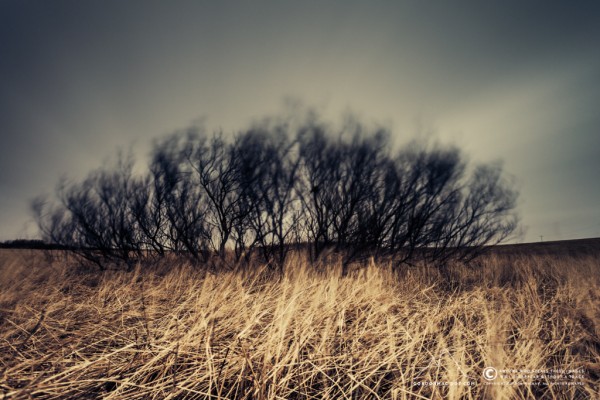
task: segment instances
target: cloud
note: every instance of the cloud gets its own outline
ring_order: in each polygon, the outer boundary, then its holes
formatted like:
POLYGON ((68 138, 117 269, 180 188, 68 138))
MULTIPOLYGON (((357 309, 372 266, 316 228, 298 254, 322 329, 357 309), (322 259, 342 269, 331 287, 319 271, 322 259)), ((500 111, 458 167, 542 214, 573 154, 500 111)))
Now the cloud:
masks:
MULTIPOLYGON (((488 2, 458 1, 441 3, 415 1, 397 2, 378 1, 288 2, 125 2, 2 2, 0 12, 0 116, 3 144, 0 148, 0 185, 12 195, 0 197, 0 218, 28 217, 24 205, 34 193, 50 190, 61 174, 80 175, 100 164, 114 149, 135 143, 134 150, 142 158, 152 138, 183 127, 199 117, 206 116, 208 125, 232 131, 280 108, 282 98, 290 94, 323 109, 327 117, 336 118, 343 109, 351 108, 367 119, 389 123, 402 139, 415 131, 415 118, 437 129, 442 140, 455 141, 477 160, 502 159, 523 185, 524 211, 533 238, 553 213, 563 212, 571 201, 587 211, 599 203, 597 186, 589 184, 598 168, 596 159, 598 116, 594 105, 599 103, 600 54, 595 50, 600 36, 600 2, 579 2, 576 6, 562 2, 488 2)), ((14 222, 0 226, 0 240, 15 235, 14 222)))

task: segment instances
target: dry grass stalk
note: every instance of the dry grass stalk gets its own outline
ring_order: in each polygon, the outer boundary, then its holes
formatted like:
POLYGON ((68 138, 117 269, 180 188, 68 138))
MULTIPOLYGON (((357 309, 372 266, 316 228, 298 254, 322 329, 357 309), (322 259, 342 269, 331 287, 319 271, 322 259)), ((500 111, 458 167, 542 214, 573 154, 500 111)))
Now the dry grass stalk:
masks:
POLYGON ((263 273, 232 272, 210 275, 184 265, 165 271, 82 273, 64 263, 47 264, 38 254, 4 251, 0 273, 0 393, 7 398, 102 398, 127 399, 150 398, 236 398, 285 399, 289 398, 496 399, 542 398, 547 399, 593 398, 599 396, 600 366, 600 299, 598 258, 516 257, 488 256, 477 270, 458 265, 451 270, 460 285, 449 292, 433 268, 415 267, 395 276, 387 266, 370 266, 343 277, 339 266, 332 265, 327 272, 317 272, 300 255, 290 259, 283 277, 270 278, 263 273), (580 385, 535 386, 523 381, 515 385, 487 385, 480 374, 487 365, 500 369, 582 369, 586 372, 580 385), (474 382, 475 385, 425 386, 421 382, 474 382))

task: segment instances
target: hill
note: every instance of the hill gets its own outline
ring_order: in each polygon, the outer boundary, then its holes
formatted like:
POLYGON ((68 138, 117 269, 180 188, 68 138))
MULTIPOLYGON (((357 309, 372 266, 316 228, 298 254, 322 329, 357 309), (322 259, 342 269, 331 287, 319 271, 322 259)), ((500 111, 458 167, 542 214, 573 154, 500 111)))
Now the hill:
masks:
POLYGON ((600 238, 588 238, 584 239, 580 239, 540 242, 500 245, 490 248, 492 252, 497 254, 532 255, 565 256, 571 257, 594 256, 600 256, 600 238))

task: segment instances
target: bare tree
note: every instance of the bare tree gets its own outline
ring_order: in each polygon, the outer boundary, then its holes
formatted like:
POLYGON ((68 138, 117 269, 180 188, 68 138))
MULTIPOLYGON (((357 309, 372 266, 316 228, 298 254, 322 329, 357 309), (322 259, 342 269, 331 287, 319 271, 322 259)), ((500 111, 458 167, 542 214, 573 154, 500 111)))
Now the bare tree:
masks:
POLYGON ((374 215, 380 206, 378 198, 381 194, 387 156, 385 152, 386 132, 381 130, 372 135, 361 136, 362 128, 358 125, 353 127, 353 131, 350 141, 341 135, 335 139, 327 135, 324 126, 307 126, 300 134, 300 152, 302 159, 302 179, 300 183, 305 215, 307 219, 307 240, 313 244, 314 255, 318 257, 326 247, 345 251, 349 260, 359 252, 378 245, 379 237, 374 237, 374 215))
POLYGON ((206 261, 209 255, 210 233, 206 220, 208 216, 207 200, 204 192, 192 177, 193 172, 189 169, 187 154, 189 143, 185 136, 179 134, 170 137, 155 146, 150 167, 153 192, 148 214, 153 237, 159 237, 159 242, 169 250, 179 255, 185 255, 195 261, 206 261))
POLYGON ((283 121, 253 126, 228 140, 220 133, 208 136, 200 128, 173 135, 155 145, 147 174, 141 177, 133 176, 131 159, 122 160, 114 169, 106 168, 92 173, 80 183, 64 183, 57 191, 59 203, 49 206, 39 200, 34 203, 34 212, 45 238, 55 244, 69 247, 86 259, 100 265, 106 262, 121 262, 129 268, 140 259, 174 253, 204 263, 214 255, 224 260, 249 261, 257 256, 265 263, 281 268, 291 245, 308 244, 315 259, 329 248, 342 254, 345 266, 360 257, 392 257, 399 264, 424 260, 447 266, 449 260, 471 260, 487 246, 505 240, 518 226, 515 211, 517 193, 503 175, 501 164, 469 166, 461 152, 452 147, 410 145, 396 152, 392 151, 389 131, 378 128, 370 130, 354 120, 337 132, 312 117, 294 126, 283 121))
POLYGON ((132 208, 136 192, 139 182, 135 182, 132 173, 133 162, 131 158, 126 159, 120 158, 118 164, 113 170, 101 169, 92 173, 82 182, 78 184, 62 183, 57 190, 60 203, 44 210, 44 203, 38 200, 34 205, 34 211, 46 240, 69 248, 85 259, 103 268, 108 263, 125 264, 129 270, 142 256, 142 242, 132 208))
POLYGON ((364 127, 353 126, 354 134, 350 140, 344 140, 342 135, 334 136, 322 125, 305 126, 300 136, 301 145, 302 171, 299 182, 306 222, 306 237, 317 257, 326 247, 342 251, 347 262, 361 255, 380 256, 393 254, 398 263, 413 262, 418 259, 434 261, 441 264, 453 259, 468 260, 477 255, 485 245, 495 244, 507 238, 516 228, 517 220, 514 212, 517 194, 509 183, 503 179, 500 165, 478 165, 471 174, 467 174, 467 164, 458 149, 409 145, 393 157, 389 155, 389 133, 381 129, 361 137, 364 127))
POLYGON ((266 127, 252 129, 238 136, 233 146, 240 202, 240 214, 236 224, 237 237, 243 248, 250 251, 258 248, 266 262, 281 266, 287 254, 294 225, 297 221, 298 215, 295 208, 297 204, 296 179, 300 159, 294 154, 296 143, 289 139, 285 126, 276 126, 270 130, 266 127))
POLYGON ((221 134, 215 134, 209 140, 206 136, 198 135, 189 136, 187 145, 184 153, 192 173, 190 178, 195 180, 206 197, 207 210, 206 221, 209 234, 211 248, 223 259, 225 259, 227 246, 231 239, 235 224, 239 217, 239 189, 231 146, 224 140, 221 134))

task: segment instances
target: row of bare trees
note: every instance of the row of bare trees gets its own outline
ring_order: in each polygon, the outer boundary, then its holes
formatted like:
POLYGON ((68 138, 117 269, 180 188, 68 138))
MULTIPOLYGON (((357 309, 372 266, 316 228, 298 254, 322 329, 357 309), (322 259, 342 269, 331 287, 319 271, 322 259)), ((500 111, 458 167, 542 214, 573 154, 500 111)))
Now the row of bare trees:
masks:
POLYGON ((410 145, 394 153, 386 130, 367 131, 357 123, 338 132, 315 120, 308 120, 295 126, 285 123, 266 123, 249 129, 228 140, 221 134, 208 135, 198 128, 174 135, 155 144, 146 174, 134 174, 132 158, 121 158, 117 165, 92 172, 81 182, 60 184, 55 202, 39 199, 34 201, 33 209, 45 241, 69 248, 83 258, 101 267, 117 264, 130 268, 141 260, 173 254, 187 257, 200 264, 209 265, 216 259, 239 264, 257 259, 280 268, 291 248, 306 248, 314 259, 326 252, 337 251, 346 263, 361 256, 392 257, 399 263, 425 259, 443 263, 451 259, 468 259, 476 255, 483 246, 497 243, 511 234, 516 228, 515 204, 517 193, 505 179, 499 164, 469 167, 458 149, 410 145))

